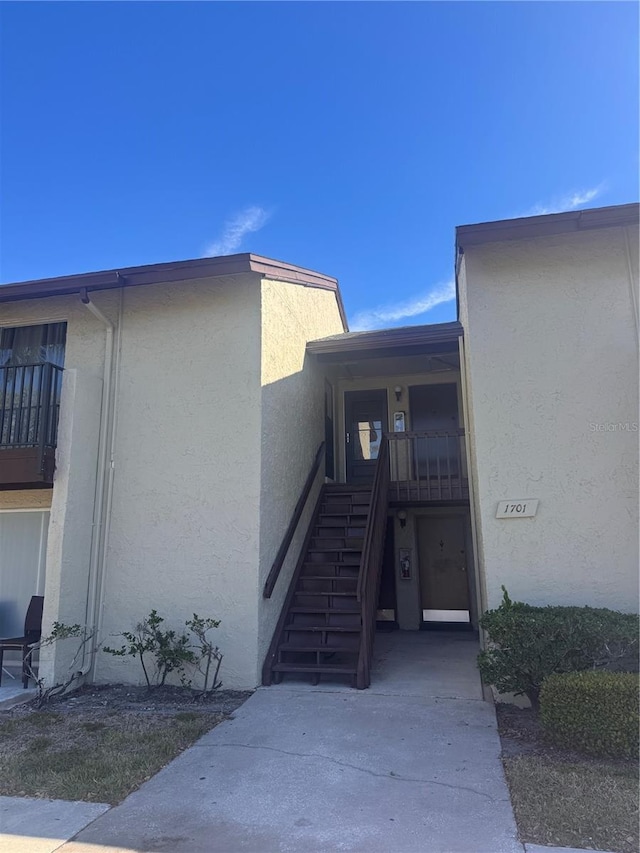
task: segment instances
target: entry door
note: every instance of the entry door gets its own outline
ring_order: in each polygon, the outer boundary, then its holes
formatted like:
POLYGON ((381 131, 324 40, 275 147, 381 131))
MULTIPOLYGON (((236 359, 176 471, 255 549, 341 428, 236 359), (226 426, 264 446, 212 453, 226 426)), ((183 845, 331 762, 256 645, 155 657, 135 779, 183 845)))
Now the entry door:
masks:
POLYGON ((387 392, 383 389, 368 391, 345 392, 346 472, 348 483, 361 484, 372 482, 383 432, 387 422, 387 392))
POLYGON ((467 555, 465 549, 465 520, 463 516, 418 518, 418 543, 422 618, 424 622, 470 623, 467 555))

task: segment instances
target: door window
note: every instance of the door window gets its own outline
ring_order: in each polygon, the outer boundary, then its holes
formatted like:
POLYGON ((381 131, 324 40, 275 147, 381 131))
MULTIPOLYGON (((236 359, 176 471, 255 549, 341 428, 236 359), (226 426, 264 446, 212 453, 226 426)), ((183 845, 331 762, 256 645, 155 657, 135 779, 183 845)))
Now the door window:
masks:
POLYGON ((374 420, 372 421, 357 421, 354 432, 356 437, 355 448, 355 458, 358 460, 376 460, 378 456, 382 434, 382 420, 374 420))

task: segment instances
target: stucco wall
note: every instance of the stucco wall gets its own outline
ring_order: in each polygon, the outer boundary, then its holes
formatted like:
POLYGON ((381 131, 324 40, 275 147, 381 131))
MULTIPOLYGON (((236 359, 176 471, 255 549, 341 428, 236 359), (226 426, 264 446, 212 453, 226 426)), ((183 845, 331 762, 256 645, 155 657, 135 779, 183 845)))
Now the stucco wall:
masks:
MULTIPOLYGON (((257 685, 257 626, 260 475, 260 291, 258 276, 248 276, 126 289, 124 294, 118 383, 112 512, 104 579, 101 632, 113 646, 118 641, 110 635, 130 629, 154 608, 166 619, 166 626, 179 629, 193 613, 222 620, 214 635, 224 654, 221 677, 226 688, 249 688, 257 685)), ((96 662, 95 678, 99 681, 141 681, 142 673, 137 662, 102 654, 96 662)))
MULTIPOLYGON (((632 312, 631 283, 623 229, 613 228, 584 233, 467 248, 460 275, 461 319, 465 328, 466 363, 475 483, 478 542, 489 606, 495 606, 501 598, 500 586, 505 583, 512 597, 538 604, 586 604, 632 611, 638 608, 638 408, 637 334, 632 312), (540 502, 535 519, 495 519, 498 501, 513 498, 538 498, 540 502)), ((631 250, 638 245, 637 231, 629 234, 631 250)), ((637 258, 633 252, 630 263, 637 279, 637 258)))
POLYGON ((323 469, 319 472, 314 492, 299 526, 271 599, 262 599, 262 589, 287 527, 318 447, 324 436, 324 369, 305 354, 306 341, 342 332, 343 328, 334 294, 328 291, 264 279, 262 287, 262 422, 259 602, 260 606, 258 659, 261 666, 267 652, 304 536, 316 494, 322 481, 323 469))

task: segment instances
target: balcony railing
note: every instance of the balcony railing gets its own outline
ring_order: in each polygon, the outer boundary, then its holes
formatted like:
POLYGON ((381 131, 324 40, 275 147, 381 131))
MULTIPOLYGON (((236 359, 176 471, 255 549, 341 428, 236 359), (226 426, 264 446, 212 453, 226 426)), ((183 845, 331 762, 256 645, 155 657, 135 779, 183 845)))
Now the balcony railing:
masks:
POLYGON ((407 502, 465 500, 469 497, 464 444, 464 430, 459 430, 389 433, 390 478, 389 497, 391 502, 407 502))
POLYGON ((0 448, 1 484, 45 482, 52 480, 53 470, 53 452, 56 446, 63 369, 55 364, 48 363, 25 364, 0 367, 0 448))

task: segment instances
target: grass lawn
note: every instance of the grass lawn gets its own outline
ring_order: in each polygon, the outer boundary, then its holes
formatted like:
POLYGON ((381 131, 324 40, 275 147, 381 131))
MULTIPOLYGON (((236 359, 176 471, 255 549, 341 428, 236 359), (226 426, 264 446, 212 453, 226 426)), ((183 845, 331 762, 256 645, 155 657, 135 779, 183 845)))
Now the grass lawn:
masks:
POLYGON ((55 702, 43 710, 23 705, 0 714, 0 794, 80 800, 115 804, 153 775, 203 734, 228 717, 229 713, 246 699, 248 694, 217 693, 208 703, 195 704, 181 691, 167 691, 163 694, 151 695, 145 690, 134 688, 93 688, 55 702))
POLYGON ((498 718, 503 750, 503 760, 521 840, 531 843, 612 851, 619 853, 636 853, 640 848, 638 828, 638 767, 635 761, 594 759, 560 750, 546 743, 532 710, 497 706, 498 718))

